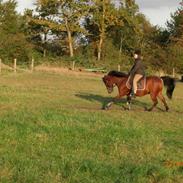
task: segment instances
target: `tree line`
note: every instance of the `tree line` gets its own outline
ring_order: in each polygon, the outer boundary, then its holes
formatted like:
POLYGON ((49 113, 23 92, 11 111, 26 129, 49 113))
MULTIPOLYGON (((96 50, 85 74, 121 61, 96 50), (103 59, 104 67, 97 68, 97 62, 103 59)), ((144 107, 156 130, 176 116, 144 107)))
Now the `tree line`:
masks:
POLYGON ((141 49, 143 54, 144 60, 149 72, 162 70, 170 73, 174 67, 178 72, 183 73, 183 3, 182 1, 175 12, 171 14, 171 19, 166 24, 166 28, 151 25, 145 16, 139 10, 138 4, 133 0, 66 0, 38 0, 36 1, 34 10, 26 9, 22 15, 16 12, 17 2, 13 0, 4 1, 0 0, 0 57, 7 63, 16 58, 23 64, 29 61, 32 56, 41 62, 63 62, 68 63, 73 60, 83 67, 100 66, 107 68, 112 68, 119 64, 122 66, 122 69, 126 69, 131 65, 132 55, 135 49, 141 49))

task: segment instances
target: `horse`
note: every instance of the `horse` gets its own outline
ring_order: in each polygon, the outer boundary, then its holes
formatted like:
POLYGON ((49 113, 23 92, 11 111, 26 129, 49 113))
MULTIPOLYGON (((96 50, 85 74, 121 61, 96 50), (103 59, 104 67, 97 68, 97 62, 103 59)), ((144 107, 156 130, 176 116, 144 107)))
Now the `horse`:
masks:
MULTIPOLYGON (((174 79, 167 76, 160 78, 162 77, 152 76, 151 76, 146 77, 146 78, 144 90, 137 90, 136 97, 141 97, 149 94, 153 103, 153 104, 148 110, 147 108, 144 110, 151 111, 155 108, 158 103, 158 99, 163 103, 166 111, 170 110, 169 109, 169 108, 166 101, 164 96, 163 96, 162 92, 164 85, 168 88, 167 89, 166 93, 169 99, 173 98, 172 97, 175 86, 175 82, 174 79)), ((107 90, 109 94, 113 92, 113 87, 117 86, 119 94, 110 102, 105 106, 104 107, 105 110, 109 109, 115 101, 120 99, 124 96, 127 96, 127 102, 128 108, 126 109, 130 110, 131 108, 130 103, 131 105, 131 99, 130 95, 131 91, 132 90, 127 87, 127 82, 129 78, 129 75, 125 73, 116 71, 110 71, 109 73, 102 78, 107 90)))

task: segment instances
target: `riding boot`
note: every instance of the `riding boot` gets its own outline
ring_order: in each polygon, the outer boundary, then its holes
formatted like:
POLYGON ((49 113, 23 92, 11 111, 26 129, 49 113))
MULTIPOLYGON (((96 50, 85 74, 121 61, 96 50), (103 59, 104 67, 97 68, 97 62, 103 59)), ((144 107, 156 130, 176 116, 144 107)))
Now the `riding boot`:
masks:
POLYGON ((132 98, 135 98, 136 97, 134 92, 133 87, 130 94, 131 99, 132 98))

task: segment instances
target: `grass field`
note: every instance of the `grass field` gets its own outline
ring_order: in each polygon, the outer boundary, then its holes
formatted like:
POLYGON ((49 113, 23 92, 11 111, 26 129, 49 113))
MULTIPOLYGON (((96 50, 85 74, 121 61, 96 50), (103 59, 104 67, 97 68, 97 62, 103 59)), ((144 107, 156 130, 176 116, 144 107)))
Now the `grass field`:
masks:
POLYGON ((151 112, 144 112, 144 107, 152 105, 149 96, 142 98, 135 99, 132 106, 132 111, 124 111, 122 106, 124 102, 116 104, 108 111, 101 110, 102 105, 112 97, 115 96, 116 91, 109 97, 100 77, 84 76, 64 74, 59 74, 39 72, 35 72, 34 74, 22 73, 16 75, 12 74, 5 74, 0 76, 0 183, 55 183, 59 182, 64 183, 154 183, 158 182, 163 183, 183 183, 183 91, 183 84, 178 83, 172 101, 167 99, 170 109, 168 113, 162 111, 163 105, 159 103, 158 108, 151 112))

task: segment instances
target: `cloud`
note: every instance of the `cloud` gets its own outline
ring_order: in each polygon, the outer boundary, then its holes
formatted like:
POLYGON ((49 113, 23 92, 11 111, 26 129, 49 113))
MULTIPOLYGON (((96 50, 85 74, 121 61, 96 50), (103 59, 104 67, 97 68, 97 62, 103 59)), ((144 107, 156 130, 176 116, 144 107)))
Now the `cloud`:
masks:
POLYGON ((173 10, 173 7, 171 12, 168 7, 162 7, 158 9, 144 9, 142 13, 146 15, 147 19, 152 23, 150 24, 156 25, 160 25, 158 26, 164 27, 166 26, 166 22, 171 19, 170 18, 171 13, 175 12, 177 8, 174 8, 173 10))
POLYGON ((34 1, 30 0, 29 1, 21 0, 17 0, 18 4, 17 10, 18 12, 22 12, 25 10, 23 9, 29 8, 27 9, 32 9, 34 6, 35 0, 34 1))
MULTIPOLYGON (((181 0, 136 0, 136 2, 139 6, 140 12, 141 12, 146 15, 146 16, 153 25, 165 26, 166 21, 169 19, 170 19, 170 14, 175 12, 179 6, 179 2, 180 4, 181 0)), ((35 0, 17 0, 18 4, 18 8, 16 9, 20 12, 23 12, 25 8, 27 8, 31 9, 35 6, 33 4, 37 1, 35 0)), ((117 2, 119 0, 112 0, 117 2)))
POLYGON ((136 0, 136 2, 139 6, 140 12, 141 12, 146 15, 146 16, 153 25, 158 25, 164 27, 165 27, 167 20, 170 20, 170 15, 176 11, 179 6, 179 4, 181 0, 136 0))
POLYGON ((178 7, 181 0, 136 0, 136 3, 139 5, 140 9, 158 9, 168 7, 170 9, 177 7, 178 7))

